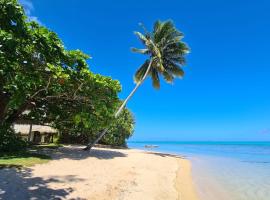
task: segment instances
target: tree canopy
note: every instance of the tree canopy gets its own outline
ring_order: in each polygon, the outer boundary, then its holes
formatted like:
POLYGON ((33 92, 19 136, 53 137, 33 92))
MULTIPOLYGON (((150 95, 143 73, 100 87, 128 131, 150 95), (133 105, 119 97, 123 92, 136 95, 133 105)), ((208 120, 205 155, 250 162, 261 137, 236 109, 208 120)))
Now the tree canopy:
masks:
POLYGON ((172 83, 176 77, 180 78, 184 76, 184 72, 182 68, 185 63, 185 57, 189 50, 188 46, 182 41, 183 37, 184 37, 183 33, 178 30, 174 25, 172 21, 166 21, 162 22, 158 20, 155 23, 152 32, 148 32, 144 27, 145 33, 135 32, 139 39, 145 47, 144 49, 140 49, 134 48, 132 49, 134 52, 143 54, 149 57, 136 72, 134 78, 137 83, 143 79, 145 75, 150 76, 152 80, 153 86, 158 89, 160 88, 160 75, 162 75, 167 83, 172 83), (150 70, 147 72, 148 67, 150 70))
POLYGON ((103 129, 110 121, 115 120, 113 115, 120 102, 117 94, 122 90, 119 81, 91 72, 87 63, 89 56, 78 50, 68 50, 64 47, 63 43, 55 33, 47 28, 27 19, 23 9, 16 0, 0 0, 0 124, 4 127, 9 127, 18 120, 26 119, 39 124, 49 124, 61 131, 67 131, 75 133, 83 133, 88 134, 103 129))

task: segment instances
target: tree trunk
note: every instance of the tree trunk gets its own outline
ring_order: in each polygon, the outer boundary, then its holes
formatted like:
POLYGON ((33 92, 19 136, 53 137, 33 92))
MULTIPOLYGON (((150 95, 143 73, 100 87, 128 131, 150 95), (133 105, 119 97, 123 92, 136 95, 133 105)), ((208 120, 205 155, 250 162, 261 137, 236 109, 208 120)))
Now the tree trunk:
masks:
POLYGON ((29 105, 29 101, 27 101, 21 105, 18 109, 13 111, 8 117, 5 121, 7 122, 5 123, 11 124, 18 120, 21 114, 26 110, 29 105))
MULTIPOLYGON (((114 117, 117 118, 123 110, 127 103, 137 90, 142 83, 143 83, 147 76, 151 68, 152 62, 152 58, 149 63, 148 67, 142 79, 138 82, 134 88, 116 112, 114 117)), ((90 143, 82 150, 90 150, 94 145, 98 143, 98 142, 107 132, 110 128, 110 125, 112 124, 109 124, 108 128, 104 129, 98 136, 96 140, 92 143, 90 143)))
POLYGON ((30 123, 29 131, 28 136, 28 142, 32 141, 31 140, 32 128, 32 123, 30 123))
POLYGON ((0 124, 3 124, 6 116, 4 115, 6 115, 7 107, 10 97, 8 94, 1 92, 0 95, 0 124))

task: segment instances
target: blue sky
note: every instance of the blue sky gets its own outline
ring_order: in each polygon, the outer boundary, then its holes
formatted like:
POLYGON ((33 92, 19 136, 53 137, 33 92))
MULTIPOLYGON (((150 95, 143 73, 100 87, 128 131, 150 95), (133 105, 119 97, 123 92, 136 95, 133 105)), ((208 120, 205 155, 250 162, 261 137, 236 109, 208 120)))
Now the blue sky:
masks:
POLYGON ((184 41, 191 47, 191 52, 187 58, 186 74, 183 80, 176 80, 173 85, 162 84, 160 90, 153 90, 150 80, 146 81, 131 100, 128 106, 134 114, 136 119, 136 129, 132 140, 270 140, 270 31, 270 2, 266 0, 166 0, 116 0, 112 1, 84 0, 21 0, 25 7, 31 19, 38 21, 58 34, 68 49, 80 49, 93 57, 88 62, 92 71, 120 80, 123 87, 120 97, 125 98, 134 86, 132 77, 135 71, 143 62, 145 57, 141 55, 131 53, 130 48, 142 46, 132 32, 136 30, 142 31, 137 23, 143 22, 150 31, 155 20, 161 20, 172 19, 177 27, 185 34, 184 41))

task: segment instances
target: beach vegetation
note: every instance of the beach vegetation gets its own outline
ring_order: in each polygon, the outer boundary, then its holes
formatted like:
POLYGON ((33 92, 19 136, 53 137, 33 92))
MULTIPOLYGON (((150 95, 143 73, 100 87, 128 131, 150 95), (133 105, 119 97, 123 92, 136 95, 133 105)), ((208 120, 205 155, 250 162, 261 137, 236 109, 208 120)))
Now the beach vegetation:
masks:
POLYGON ((9 149, 13 151, 16 146, 19 150, 23 145, 18 145, 12 141, 22 144, 24 143, 16 136, 12 127, 17 121, 25 121, 34 124, 45 124, 57 129, 60 135, 69 134, 79 135, 83 134, 91 139, 91 135, 104 129, 110 124, 115 123, 114 112, 121 103, 117 95, 121 90, 120 82, 109 77, 93 73, 86 61, 91 57, 79 50, 70 50, 66 49, 63 43, 56 33, 41 25, 34 21, 28 19, 21 5, 18 4, 17 0, 0 0, 0 124, 1 128, 0 137, 6 139, 0 140, 0 150, 3 151, 9 149))
POLYGON ((51 160, 50 156, 45 155, 43 154, 33 153, 26 151, 19 151, 14 152, 1 152, 0 155, 0 169, 2 168, 13 167, 17 168, 26 167, 32 166, 36 164, 41 164, 49 162, 51 160))
MULTIPOLYGON (((111 124, 110 130, 108 132, 99 142, 101 144, 113 146, 119 146, 126 147, 126 139, 132 136, 132 135, 134 131, 134 126, 135 122, 133 114, 127 109, 125 109, 111 124)), ((70 129, 65 132, 62 131, 62 133, 59 138, 58 143, 65 144, 87 144, 93 142, 96 138, 98 136, 97 131, 94 126, 92 126, 86 127, 82 125, 80 129, 76 128, 70 129)))

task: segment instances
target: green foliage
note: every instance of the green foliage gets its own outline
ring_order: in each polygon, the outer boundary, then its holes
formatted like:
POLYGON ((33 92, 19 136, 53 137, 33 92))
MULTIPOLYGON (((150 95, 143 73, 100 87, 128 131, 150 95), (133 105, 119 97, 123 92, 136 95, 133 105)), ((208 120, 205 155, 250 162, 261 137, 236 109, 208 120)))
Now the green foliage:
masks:
POLYGON ((126 139, 127 139, 132 136, 132 135, 134 131, 134 126, 135 122, 134 118, 132 114, 128 109, 124 109, 118 117, 112 124, 111 127, 108 132, 100 141, 101 145, 102 144, 117 146, 126 146, 126 139))
MULTIPOLYGON (((114 113, 120 102, 117 95, 121 90, 121 86, 119 82, 108 77, 92 73, 86 61, 90 57, 79 50, 66 50, 62 42, 54 32, 34 22, 29 21, 26 16, 23 9, 16 0, 0 0, 0 125, 8 124, 4 127, 9 127, 18 120, 30 120, 34 123, 41 124, 49 124, 63 133, 77 135, 89 135, 104 128, 114 120, 114 113)), ((5 135, 11 131, 8 128, 5 135)))
POLYGON ((13 152, 21 150, 26 148, 27 145, 25 141, 21 140, 19 137, 15 135, 13 130, 10 127, 2 126, 0 128, 0 152, 13 152))
POLYGON ((160 80, 159 75, 163 76, 166 82, 172 83, 175 78, 178 77, 180 78, 184 76, 184 72, 182 67, 185 63, 185 55, 190 51, 186 44, 182 42, 183 34, 175 28, 174 24, 170 21, 160 22, 162 21, 157 21, 154 25, 153 31, 150 33, 145 30, 145 35, 139 32, 135 32, 138 38, 143 44, 145 48, 141 49, 134 48, 132 49, 134 52, 143 54, 149 56, 149 59, 146 60, 136 72, 134 78, 137 83, 142 80, 144 76, 151 61, 151 67, 147 75, 151 77, 152 79, 153 86, 158 89, 160 86, 160 80))
MULTIPOLYGON (((103 144, 115 146, 126 146, 126 140, 133 135, 135 121, 132 114, 128 109, 124 109, 124 111, 120 114, 118 118, 114 118, 110 126, 109 130, 106 134, 98 143, 103 144)), ((91 126, 87 128, 82 128, 80 132, 76 133, 76 129, 72 130, 67 133, 63 132, 62 133, 59 139, 59 143, 86 144, 92 142, 97 138, 97 133, 103 129, 101 129, 98 131, 94 128, 92 128, 96 126, 91 126)))

